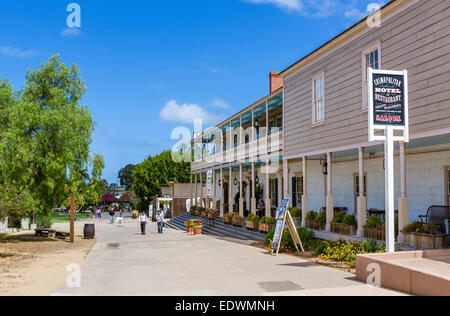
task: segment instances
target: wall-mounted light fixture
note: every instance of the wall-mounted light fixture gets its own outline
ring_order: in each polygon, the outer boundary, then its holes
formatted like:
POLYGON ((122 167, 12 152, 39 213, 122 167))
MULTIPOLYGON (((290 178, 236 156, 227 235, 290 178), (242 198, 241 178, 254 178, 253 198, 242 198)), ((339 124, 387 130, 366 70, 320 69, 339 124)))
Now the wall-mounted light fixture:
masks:
POLYGON ((260 180, 258 176, 256 176, 255 181, 256 184, 259 184, 260 182, 260 180))
POLYGON ((238 181, 236 177, 234 180, 234 185, 237 186, 238 185, 238 181))
POLYGON ((322 171, 323 175, 328 175, 328 163, 325 162, 322 166, 322 171))
POLYGON ((220 179, 218 182, 218 186, 221 187, 222 183, 222 181, 220 179))

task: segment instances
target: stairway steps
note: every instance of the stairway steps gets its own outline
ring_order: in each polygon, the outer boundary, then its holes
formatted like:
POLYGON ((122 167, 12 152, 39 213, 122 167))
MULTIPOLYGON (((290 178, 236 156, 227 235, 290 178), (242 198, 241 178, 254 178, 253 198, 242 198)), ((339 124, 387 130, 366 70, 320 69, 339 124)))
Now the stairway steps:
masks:
MULTIPOLYGON (((246 229, 227 225, 223 224, 223 219, 217 219, 214 224, 214 226, 210 225, 208 221, 205 221, 205 224, 203 228, 203 234, 209 234, 214 235, 222 237, 231 237, 243 240, 264 240, 264 235, 257 232, 253 232, 245 230, 246 229)), ((169 221, 165 223, 166 226, 173 229, 185 231, 185 227, 184 222, 188 220, 194 219, 198 220, 200 219, 188 214, 184 214, 180 216, 169 221)))

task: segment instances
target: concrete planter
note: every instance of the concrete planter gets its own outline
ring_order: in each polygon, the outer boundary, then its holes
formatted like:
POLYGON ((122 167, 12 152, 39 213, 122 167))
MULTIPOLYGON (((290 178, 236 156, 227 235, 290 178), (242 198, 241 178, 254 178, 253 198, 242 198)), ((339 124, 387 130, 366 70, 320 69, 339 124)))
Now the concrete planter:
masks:
POLYGON ((331 223, 331 232, 341 235, 353 236, 356 235, 357 226, 355 225, 348 225, 340 223, 331 223))
POLYGON ((248 230, 257 231, 259 230, 259 222, 251 221, 246 221, 246 226, 248 230))
POLYGON ((412 233, 400 232, 402 242, 416 249, 429 249, 433 250, 440 249, 448 249, 448 235, 440 234, 442 235, 434 235, 426 234, 412 233))
POLYGON ((326 223, 324 222, 319 221, 315 220, 306 220, 306 222, 307 228, 315 230, 324 231, 326 228, 326 223))

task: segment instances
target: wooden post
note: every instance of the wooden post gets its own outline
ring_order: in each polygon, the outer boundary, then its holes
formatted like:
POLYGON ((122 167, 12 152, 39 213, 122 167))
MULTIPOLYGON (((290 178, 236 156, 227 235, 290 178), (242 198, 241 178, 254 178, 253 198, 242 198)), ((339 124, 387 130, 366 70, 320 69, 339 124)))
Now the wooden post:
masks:
POLYGON ((74 230, 75 212, 75 200, 74 196, 71 196, 70 199, 70 243, 74 243, 74 230))

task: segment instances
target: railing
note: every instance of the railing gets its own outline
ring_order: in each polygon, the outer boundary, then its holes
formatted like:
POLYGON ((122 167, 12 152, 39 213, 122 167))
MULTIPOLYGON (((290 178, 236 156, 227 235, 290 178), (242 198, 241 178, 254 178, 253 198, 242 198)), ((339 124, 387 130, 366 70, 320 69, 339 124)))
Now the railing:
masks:
POLYGON ((193 215, 195 218, 203 223, 203 225, 207 225, 207 227, 214 227, 215 225, 215 221, 219 216, 219 211, 215 210, 208 210, 204 212, 206 212, 206 215, 200 216, 193 215))

